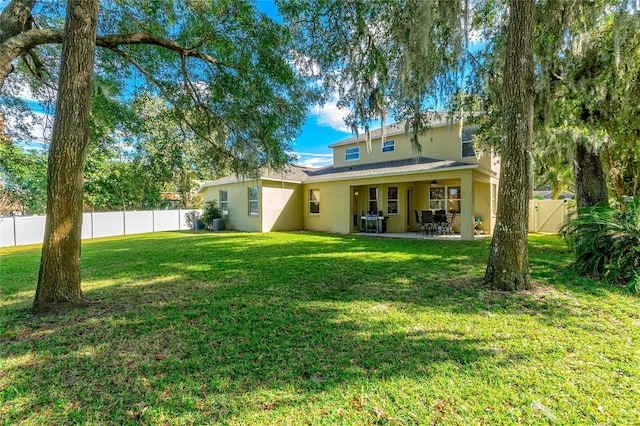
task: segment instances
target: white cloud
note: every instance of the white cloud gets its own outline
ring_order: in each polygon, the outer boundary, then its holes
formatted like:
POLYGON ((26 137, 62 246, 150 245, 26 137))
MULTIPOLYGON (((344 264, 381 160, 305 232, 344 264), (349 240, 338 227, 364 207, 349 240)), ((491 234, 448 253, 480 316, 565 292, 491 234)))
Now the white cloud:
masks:
POLYGON ((7 131, 11 137, 18 141, 36 143, 50 143, 53 116, 46 114, 32 111, 30 114, 17 117, 14 115, 7 115, 7 131))
POLYGON ((345 124, 344 119, 348 114, 348 111, 338 108, 336 100, 324 104, 324 107, 315 106, 313 114, 317 116, 316 122, 319 126, 328 127, 341 132, 347 133, 351 133, 351 129, 345 124))
POLYGON ((315 168, 324 167, 333 164, 333 154, 324 154, 306 153, 296 152, 294 153, 298 158, 297 165, 305 167, 315 168))
POLYGON ((290 52, 292 59, 288 62, 293 68, 297 69, 300 74, 307 78, 311 77, 315 77, 319 76, 320 72, 320 67, 310 56, 303 55, 296 51, 292 51, 290 52))
POLYGON ((36 96, 32 91, 28 85, 24 84, 20 85, 18 91, 14 96, 28 102, 36 102, 39 100, 36 96))

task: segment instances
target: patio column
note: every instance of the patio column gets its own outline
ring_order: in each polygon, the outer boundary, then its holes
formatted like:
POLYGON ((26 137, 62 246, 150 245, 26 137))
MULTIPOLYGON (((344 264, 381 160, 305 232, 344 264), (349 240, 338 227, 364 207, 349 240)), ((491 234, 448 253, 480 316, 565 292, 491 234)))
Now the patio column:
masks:
POLYGON ((471 170, 464 170, 461 179, 461 204, 460 225, 460 234, 462 240, 474 240, 473 217, 474 200, 473 187, 473 176, 471 170))

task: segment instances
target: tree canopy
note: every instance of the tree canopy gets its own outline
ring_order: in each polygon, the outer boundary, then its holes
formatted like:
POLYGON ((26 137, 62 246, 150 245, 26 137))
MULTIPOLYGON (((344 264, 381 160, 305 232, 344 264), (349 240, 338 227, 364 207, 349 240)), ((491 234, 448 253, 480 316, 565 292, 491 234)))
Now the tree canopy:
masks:
MULTIPOLYGON (((118 1, 101 3, 97 25, 95 77, 103 82, 103 98, 94 97, 93 111, 108 102, 129 103, 143 92, 158 98, 173 110, 180 123, 180 129, 189 139, 198 138, 210 145, 209 155, 215 153, 218 166, 246 172, 262 164, 280 166, 289 161, 288 143, 297 133, 306 113, 309 90, 291 65, 291 47, 287 29, 256 10, 250 1, 219 1, 200 2, 166 1, 118 1)), ((27 84, 40 100, 50 100, 58 78, 59 46, 64 37, 61 2, 38 2, 34 0, 14 0, 7 5, 0 18, 0 77, 4 105, 21 93, 21 86, 27 84)))
MULTIPOLYGON (((38 2, 34 0, 12 0, 0 15, 0 83, 4 106, 18 97, 26 82, 35 94, 57 94, 54 126, 48 162, 47 223, 34 309, 40 310, 59 303, 77 303, 83 300, 80 284, 80 239, 84 167, 90 149, 89 100, 95 93, 92 109, 108 111, 109 106, 133 102, 143 92, 160 99, 163 106, 172 110, 174 124, 184 140, 197 140, 207 151, 217 169, 248 173, 263 165, 279 167, 289 162, 289 143, 305 116, 310 91, 292 64, 290 39, 287 29, 257 11, 250 1, 115 1, 109 2, 70 0, 63 16, 58 2, 38 2), (94 78, 110 90, 95 91, 91 83, 94 78)), ((115 131, 113 140, 120 141, 122 128, 115 123, 94 121, 94 130, 115 131)))

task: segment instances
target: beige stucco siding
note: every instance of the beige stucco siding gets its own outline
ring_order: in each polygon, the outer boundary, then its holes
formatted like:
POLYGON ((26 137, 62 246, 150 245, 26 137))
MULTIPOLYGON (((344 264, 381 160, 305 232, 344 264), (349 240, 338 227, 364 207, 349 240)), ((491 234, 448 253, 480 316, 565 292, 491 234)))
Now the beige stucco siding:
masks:
MULTIPOLYGON (((245 181, 243 182, 231 183, 223 185, 212 186, 204 189, 203 194, 204 203, 211 200, 217 200, 219 205, 219 198, 220 190, 227 190, 228 204, 228 214, 225 219, 225 224, 227 229, 255 232, 262 232, 261 215, 250 215, 249 210, 248 193, 249 187, 260 187, 259 181, 245 181)), ((263 197, 259 197, 259 213, 263 203, 263 197)))
POLYGON ((488 234, 491 226, 491 195, 490 184, 478 181, 474 182, 475 193, 473 209, 473 220, 480 219, 481 223, 478 225, 478 229, 488 234))
POLYGON ((294 183, 290 183, 273 181, 262 181, 262 232, 299 230, 303 228, 302 215, 303 208, 302 203, 302 185, 294 183))
POLYGON ((303 225, 304 230, 344 233, 345 234, 350 232, 350 192, 348 182, 327 182, 325 183, 314 183, 303 185, 303 225), (309 195, 310 189, 317 189, 320 193, 320 214, 315 214, 310 213, 309 202, 309 195))
POLYGON ((488 170, 497 170, 496 165, 497 158, 487 153, 478 153, 477 157, 462 157, 462 145, 459 130, 459 124, 444 125, 427 131, 419 137, 421 150, 419 154, 414 150, 407 134, 403 133, 389 135, 384 141, 394 141, 394 152, 382 152, 382 139, 372 139, 370 150, 364 140, 343 144, 337 144, 334 148, 334 164, 336 168, 362 164, 370 164, 397 160, 410 159, 419 155, 423 157, 446 160, 458 161, 471 164, 477 164, 488 170), (346 161, 346 149, 360 147, 360 159, 346 161))

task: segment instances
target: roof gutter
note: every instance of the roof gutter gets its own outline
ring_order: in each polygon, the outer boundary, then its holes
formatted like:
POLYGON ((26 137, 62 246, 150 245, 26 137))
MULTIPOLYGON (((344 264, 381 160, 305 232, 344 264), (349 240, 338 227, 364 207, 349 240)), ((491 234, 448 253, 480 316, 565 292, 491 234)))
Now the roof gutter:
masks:
POLYGON ((257 178, 244 179, 246 178, 233 180, 222 182, 212 182, 206 183, 201 185, 196 192, 200 193, 206 189, 206 188, 225 185, 239 183, 255 181, 263 180, 264 181, 270 181, 295 184, 300 184, 304 183, 304 181, 283 179, 268 177, 261 176, 257 178))
POLYGON ((443 172, 476 169, 480 167, 476 164, 469 164, 471 165, 455 166, 447 168, 439 168, 427 170, 417 170, 401 172, 393 172, 377 174, 370 174, 366 176, 356 176, 340 177, 325 179, 319 179, 309 178, 302 183, 315 183, 330 182, 352 180, 361 180, 380 177, 401 176, 414 174, 429 173, 443 172))

